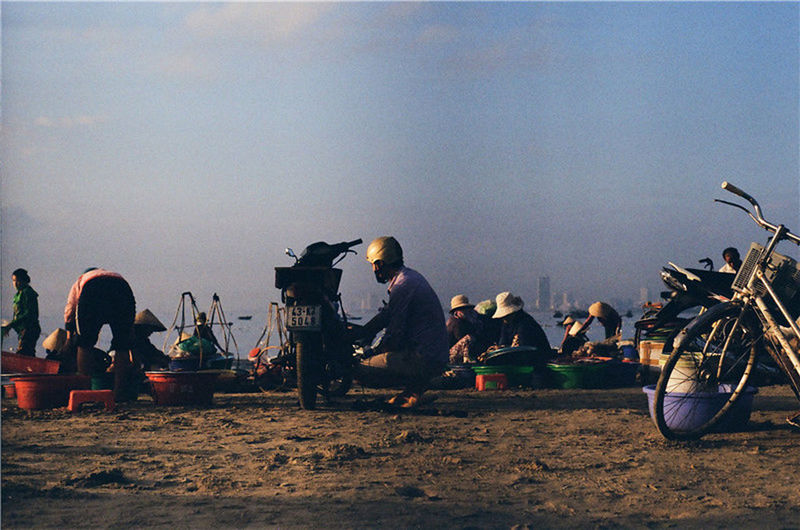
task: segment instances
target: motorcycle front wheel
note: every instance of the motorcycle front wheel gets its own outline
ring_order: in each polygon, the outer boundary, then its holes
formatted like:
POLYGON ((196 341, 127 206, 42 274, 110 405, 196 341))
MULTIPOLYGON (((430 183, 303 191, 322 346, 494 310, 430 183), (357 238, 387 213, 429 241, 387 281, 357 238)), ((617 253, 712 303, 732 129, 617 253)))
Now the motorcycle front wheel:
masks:
POLYGON ((665 438, 675 440, 697 439, 717 425, 743 393, 756 361, 758 350, 757 346, 762 336, 756 317, 749 308, 744 308, 738 304, 720 304, 695 319, 675 337, 673 350, 663 367, 654 393, 653 414, 658 429, 665 438), (709 410, 709 400, 720 400, 720 393, 728 396, 718 411, 709 410))
POLYGON ((309 410, 315 409, 317 396, 318 386, 321 378, 320 369, 321 345, 318 340, 308 337, 304 337, 295 341, 296 366, 298 395, 301 408, 309 410))

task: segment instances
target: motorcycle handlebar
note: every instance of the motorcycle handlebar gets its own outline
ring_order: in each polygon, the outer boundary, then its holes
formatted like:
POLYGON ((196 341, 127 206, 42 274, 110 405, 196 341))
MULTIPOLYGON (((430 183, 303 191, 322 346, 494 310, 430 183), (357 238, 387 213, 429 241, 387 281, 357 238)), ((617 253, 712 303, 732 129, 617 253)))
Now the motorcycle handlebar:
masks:
POLYGON ((352 247, 362 243, 362 239, 361 238, 348 242, 342 242, 333 246, 334 249, 340 254, 348 250, 352 247))

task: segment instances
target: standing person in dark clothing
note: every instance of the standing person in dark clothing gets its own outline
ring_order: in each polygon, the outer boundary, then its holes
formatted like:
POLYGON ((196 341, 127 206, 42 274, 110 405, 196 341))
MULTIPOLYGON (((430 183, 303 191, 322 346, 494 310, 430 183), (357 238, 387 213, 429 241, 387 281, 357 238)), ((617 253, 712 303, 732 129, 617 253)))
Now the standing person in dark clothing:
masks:
POLYGON ((503 319, 497 346, 504 347, 512 347, 529 346, 537 348, 537 352, 533 360, 536 365, 544 365, 552 355, 551 347, 544 331, 535 319, 523 310, 524 302, 520 297, 514 295, 510 292, 502 292, 496 296, 497 307, 493 319, 503 319))
POLYGON ((388 283, 389 303, 361 329, 359 335, 361 340, 370 340, 383 328, 386 332, 374 351, 375 355, 366 358, 357 368, 356 374, 361 383, 369 382, 385 386, 388 381, 400 382, 405 390, 388 400, 389 404, 405 408, 417 407, 421 395, 428 387, 430 380, 443 372, 448 359, 447 335, 443 309, 437 296, 425 278, 419 273, 405 266, 401 247, 394 237, 384 236, 371 241, 365 257, 371 263, 376 280, 380 283, 388 283))
POLYGON ((112 334, 111 349, 115 351, 114 364, 115 379, 114 392, 115 400, 122 401, 131 399, 128 374, 131 363, 131 349, 134 337, 135 301, 133 293, 127 281, 118 273, 92 267, 86 270, 73 285, 69 293, 64 315, 68 340, 75 334, 77 338, 77 367, 80 374, 92 376, 96 368, 92 351, 98 339, 100 330, 104 324, 109 324, 112 334))
POLYGON ((36 344, 41 333, 41 328, 39 323, 38 294, 30 285, 31 280, 26 270, 19 267, 12 274, 12 282, 16 290, 13 300, 13 320, 2 327, 2 334, 4 338, 12 328, 18 335, 18 342, 17 354, 34 357, 36 344))

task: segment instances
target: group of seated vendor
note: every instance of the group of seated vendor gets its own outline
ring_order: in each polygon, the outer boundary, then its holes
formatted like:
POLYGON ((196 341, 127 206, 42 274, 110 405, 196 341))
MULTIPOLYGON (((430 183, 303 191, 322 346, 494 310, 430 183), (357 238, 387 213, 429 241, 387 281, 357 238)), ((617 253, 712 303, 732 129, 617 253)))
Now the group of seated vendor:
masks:
POLYGON ((533 316, 523 310, 524 304, 522 298, 506 291, 497 295, 494 301, 486 300, 476 305, 470 304, 467 296, 462 294, 454 296, 451 300, 450 317, 446 323, 450 345, 450 364, 481 362, 492 352, 505 347, 531 347, 536 349, 532 361, 537 364, 546 362, 553 354, 545 332, 533 316))
MULTIPOLYGON (((510 292, 502 292, 493 300, 485 300, 475 305, 471 304, 467 296, 460 294, 451 299, 450 316, 446 323, 450 349, 450 365, 483 362, 491 353, 503 348, 532 347, 537 351, 531 360, 536 364, 544 363, 554 355, 544 331, 535 318, 525 311, 523 299, 510 292)), ((566 328, 563 341, 558 353, 562 355, 570 355, 588 342, 586 332, 595 320, 603 326, 605 337, 603 343, 614 344, 619 341, 622 321, 616 310, 607 303, 599 301, 590 305, 588 318, 581 323, 568 315, 561 324, 566 328)))

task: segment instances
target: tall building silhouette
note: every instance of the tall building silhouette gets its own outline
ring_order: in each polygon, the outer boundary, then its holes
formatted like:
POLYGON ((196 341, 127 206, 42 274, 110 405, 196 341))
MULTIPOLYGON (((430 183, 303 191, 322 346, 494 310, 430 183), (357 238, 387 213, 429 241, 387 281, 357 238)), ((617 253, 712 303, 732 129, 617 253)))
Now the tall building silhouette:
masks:
POLYGON ((538 290, 536 304, 536 308, 541 311, 551 310, 551 297, 550 278, 546 276, 538 277, 538 290))

